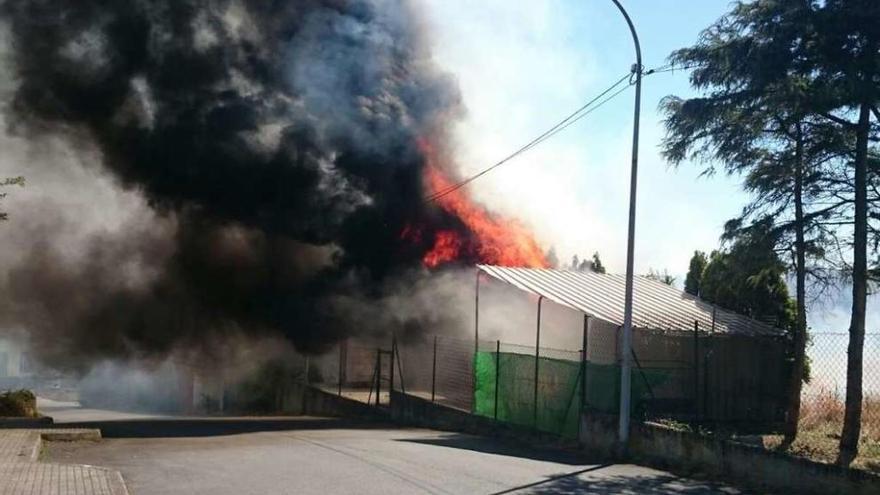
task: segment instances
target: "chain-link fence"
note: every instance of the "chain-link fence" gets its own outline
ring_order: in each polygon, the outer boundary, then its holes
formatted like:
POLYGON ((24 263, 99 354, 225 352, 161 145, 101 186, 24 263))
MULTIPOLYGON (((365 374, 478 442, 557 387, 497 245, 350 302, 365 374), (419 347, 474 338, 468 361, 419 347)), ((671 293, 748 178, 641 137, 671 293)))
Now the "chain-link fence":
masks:
POLYGON ((307 376, 308 384, 358 401, 387 406, 390 398, 389 391, 393 376, 390 342, 384 340, 367 340, 350 338, 341 341, 329 352, 322 355, 309 357, 307 364, 307 376))
MULTIPOLYGON (((595 319, 584 334, 582 349, 555 349, 511 344, 498 341, 478 341, 441 336, 428 336, 396 343, 390 338, 374 341, 348 339, 326 355, 310 358, 307 375, 311 384, 350 398, 379 405, 388 404, 391 388, 442 405, 507 422, 568 436, 576 436, 580 411, 617 415, 620 403, 620 328, 595 319)), ((788 340, 716 334, 710 331, 664 332, 635 329, 633 339, 632 397, 633 413, 639 419, 669 418, 728 427, 736 431, 777 432, 785 416, 790 367, 788 340)), ((849 338, 845 333, 812 333, 808 350, 810 379, 803 389, 801 424, 802 439, 814 435, 837 439, 841 428, 846 385, 846 350, 849 338)), ((875 445, 880 444, 880 334, 868 334, 865 339, 863 436, 875 445)))
POLYGON ((474 364, 475 342, 471 340, 440 336, 426 336, 421 339, 397 343, 397 354, 399 362, 399 374, 403 377, 395 384, 395 389, 446 406, 470 412, 473 408, 474 394, 474 364))
POLYGON ((319 356, 310 357, 308 364, 308 383, 323 390, 366 403, 378 405, 388 405, 390 398, 390 390, 407 393, 446 406, 471 412, 474 404, 474 366, 475 345, 473 340, 460 339, 442 336, 426 336, 399 343, 391 338, 370 340, 351 338, 343 340, 332 350, 319 356))
MULTIPOLYGON (((584 331, 582 349, 558 349, 511 344, 499 341, 478 341, 440 336, 426 336, 401 342, 347 339, 326 355, 310 359, 308 376, 311 384, 350 398, 379 405, 388 404, 391 388, 435 403, 503 421, 569 436, 577 435, 578 416, 581 411, 617 415, 620 401, 620 327, 598 320, 591 320, 584 331)), ((633 330, 632 406, 635 417, 643 419, 670 418, 691 421, 748 425, 751 429, 766 430, 784 416, 785 343, 751 338, 726 337, 705 332, 685 333, 633 330)))
MULTIPOLYGON (((468 411, 500 421, 529 427, 570 437, 577 435, 579 413, 585 409, 608 414, 617 414, 619 404, 620 362, 617 326, 597 320, 591 322, 583 336, 582 349, 559 349, 512 344, 499 341, 475 341, 436 337, 398 344, 397 351, 401 365, 401 377, 396 388, 440 404, 468 411)), ((664 413, 676 401, 693 402, 691 381, 693 374, 688 364, 657 350, 658 343, 669 336, 652 338, 638 330, 634 353, 637 363, 633 372, 633 404, 638 411, 661 409, 664 413), (644 363, 637 358, 640 351, 645 353, 644 363)))
MULTIPOLYGON (((799 430, 799 441, 807 447, 823 450, 823 443, 831 443, 828 448, 835 449, 842 427, 846 392, 848 333, 810 333, 807 351, 809 374, 809 381, 805 383, 802 392, 802 403, 799 430)), ((876 452, 877 462, 880 462, 880 332, 865 335, 863 361, 863 386, 862 435, 863 451, 872 450, 876 452)))

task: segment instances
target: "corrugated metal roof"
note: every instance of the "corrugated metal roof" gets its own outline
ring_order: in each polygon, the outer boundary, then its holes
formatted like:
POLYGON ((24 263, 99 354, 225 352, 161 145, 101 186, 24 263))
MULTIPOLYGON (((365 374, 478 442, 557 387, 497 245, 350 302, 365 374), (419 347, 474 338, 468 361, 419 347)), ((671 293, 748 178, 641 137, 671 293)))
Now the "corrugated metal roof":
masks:
MULTIPOLYGON (((701 331, 748 335, 784 335, 783 331, 775 327, 739 314, 721 309, 668 285, 643 277, 635 277, 633 299, 633 327, 655 330, 680 331, 692 331, 696 320, 701 331)), ((515 268, 486 265, 477 265, 478 269, 497 279, 534 294, 616 325, 623 325, 625 276, 619 275, 549 269, 515 268)))

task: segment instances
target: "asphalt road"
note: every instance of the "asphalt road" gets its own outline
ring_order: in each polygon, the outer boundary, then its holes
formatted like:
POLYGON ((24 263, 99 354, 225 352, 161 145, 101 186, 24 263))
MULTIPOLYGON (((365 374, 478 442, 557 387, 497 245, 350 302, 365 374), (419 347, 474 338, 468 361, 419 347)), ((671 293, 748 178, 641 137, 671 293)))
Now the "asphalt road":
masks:
POLYGON ((718 485, 680 478, 668 473, 637 466, 597 464, 572 453, 538 451, 475 436, 323 418, 180 418, 136 415, 79 409, 74 404, 42 403, 43 410, 60 422, 102 428, 106 439, 101 442, 50 443, 45 460, 107 466, 121 471, 133 495, 186 494, 238 495, 253 494, 532 494, 595 493, 652 494, 680 493, 686 494, 741 493, 718 485))

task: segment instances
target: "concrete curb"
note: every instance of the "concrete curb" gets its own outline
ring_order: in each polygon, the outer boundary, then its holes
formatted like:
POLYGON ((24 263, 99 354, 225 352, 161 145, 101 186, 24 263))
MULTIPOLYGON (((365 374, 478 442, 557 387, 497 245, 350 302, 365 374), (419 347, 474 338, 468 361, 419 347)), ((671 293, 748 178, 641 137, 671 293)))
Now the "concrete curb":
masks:
POLYGON ((44 442, 49 441, 69 442, 76 441, 100 441, 102 438, 101 431, 97 429, 79 429, 75 430, 65 429, 59 429, 57 430, 46 430, 33 433, 35 437, 30 456, 31 462, 38 462, 39 458, 44 442))
POLYGON ((74 430, 66 429, 49 429, 45 430, 41 430, 40 433, 42 440, 49 441, 98 441, 102 440, 102 435, 100 429, 78 429, 74 430))
POLYGON ((11 429, 34 428, 41 428, 52 427, 54 421, 52 417, 44 416, 46 417, 34 418, 10 418, 8 417, 0 418, 0 429, 11 429))
POLYGON ((119 471, 114 471, 114 485, 113 489, 115 494, 120 495, 129 495, 129 492, 125 483, 124 479, 119 471))

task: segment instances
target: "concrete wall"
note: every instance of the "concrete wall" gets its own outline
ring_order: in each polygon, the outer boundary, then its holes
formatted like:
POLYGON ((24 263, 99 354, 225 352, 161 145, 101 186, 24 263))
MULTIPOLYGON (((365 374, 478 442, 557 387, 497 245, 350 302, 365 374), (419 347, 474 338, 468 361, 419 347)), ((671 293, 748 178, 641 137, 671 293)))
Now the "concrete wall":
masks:
POLYGON ((394 391, 392 395, 390 412, 392 420, 403 424, 446 431, 462 432, 471 434, 504 438, 527 444, 539 446, 567 448, 574 448, 579 445, 575 440, 567 440, 555 435, 541 432, 528 428, 495 421, 494 419, 471 414, 467 412, 433 403, 428 400, 394 391))
POLYGON ((390 419, 390 413, 386 410, 344 397, 329 393, 319 389, 302 384, 295 383, 288 386, 282 401, 282 412, 288 414, 354 418, 367 419, 390 419))
POLYGON ((848 469, 798 458, 786 454, 768 451, 762 447, 743 444, 721 439, 714 439, 688 432, 677 431, 657 425, 646 424, 635 426, 630 449, 635 457, 651 463, 715 473, 750 484, 773 489, 783 489, 796 493, 812 493, 819 494, 840 493, 866 495, 880 493, 880 477, 860 470, 848 469))
MULTIPOLYGON (((696 472, 732 480, 746 487, 761 491, 768 490, 804 494, 846 493, 856 495, 880 495, 880 477, 866 472, 813 462, 757 447, 672 429, 656 424, 634 424, 625 459, 685 474, 696 472)), ((380 408, 303 385, 298 384, 290 388, 284 399, 284 413, 355 418, 374 420, 391 420, 406 425, 504 438, 535 446, 570 448, 580 446, 587 456, 606 460, 623 459, 617 445, 617 417, 609 415, 582 415, 579 442, 575 443, 550 434, 497 422, 491 419, 435 404, 421 398, 392 392, 390 408, 380 408)))
POLYGON ((396 392, 392 393, 390 406, 380 408, 318 389, 300 384, 294 384, 285 394, 283 404, 283 412, 287 414, 354 418, 370 420, 389 421, 411 426, 505 438, 537 446, 572 448, 579 446, 576 441, 562 439, 555 435, 535 431, 531 429, 497 422, 492 419, 470 414, 466 412, 432 403, 428 400, 396 392))
POLYGON ((617 437, 618 419, 616 415, 600 414, 593 414, 583 413, 580 418, 579 433, 579 440, 581 447, 602 457, 610 459, 618 458, 621 453, 618 447, 617 437))
MULTIPOLYGON (((815 494, 844 493, 857 495, 880 494, 880 477, 860 470, 847 469, 793 457, 786 454, 768 451, 762 447, 742 444, 719 438, 711 438, 690 432, 674 430, 663 426, 650 424, 633 424, 630 443, 627 449, 627 459, 681 473, 698 472, 734 480, 743 485, 758 490, 776 490, 788 493, 815 494)), ((617 422, 615 417, 600 417, 583 415, 580 438, 585 448, 609 457, 615 457, 617 447, 616 442, 617 422)))

